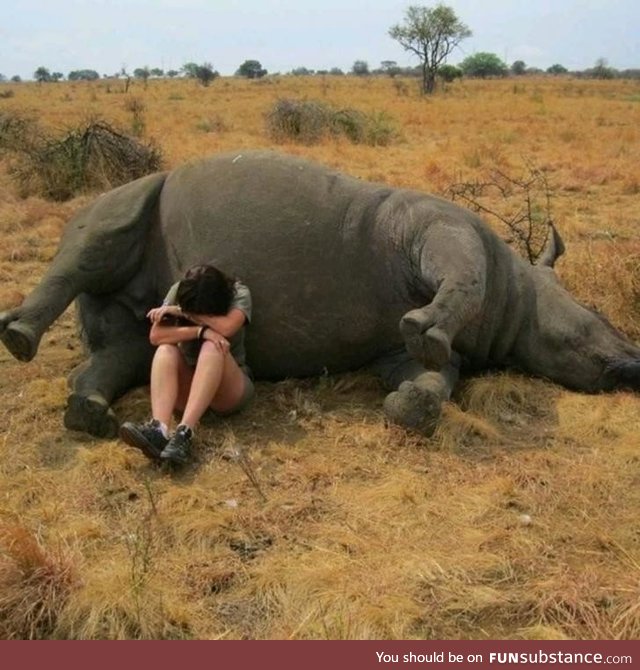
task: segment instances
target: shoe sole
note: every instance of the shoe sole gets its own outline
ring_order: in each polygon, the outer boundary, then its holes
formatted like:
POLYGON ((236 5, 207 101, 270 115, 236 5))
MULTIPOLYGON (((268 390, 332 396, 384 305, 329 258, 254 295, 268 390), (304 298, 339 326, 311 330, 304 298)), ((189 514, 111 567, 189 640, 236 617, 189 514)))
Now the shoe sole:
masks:
POLYGON ((144 436, 144 435, 133 426, 125 423, 120 427, 119 434, 122 441, 129 445, 142 451, 147 458, 154 461, 160 461, 160 456, 161 452, 156 449, 144 436))

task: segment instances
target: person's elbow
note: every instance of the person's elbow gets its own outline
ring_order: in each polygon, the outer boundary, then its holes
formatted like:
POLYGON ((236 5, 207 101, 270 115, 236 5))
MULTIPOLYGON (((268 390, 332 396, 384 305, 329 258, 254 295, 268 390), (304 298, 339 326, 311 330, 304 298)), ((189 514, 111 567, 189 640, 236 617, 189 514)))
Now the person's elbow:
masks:
POLYGON ((162 339, 160 330, 155 323, 151 328, 149 334, 149 341, 152 346, 157 346, 162 344, 162 339))
POLYGON ((219 334, 228 339, 235 335, 243 326, 245 324, 246 318, 244 314, 238 310, 238 312, 218 322, 216 330, 219 334))

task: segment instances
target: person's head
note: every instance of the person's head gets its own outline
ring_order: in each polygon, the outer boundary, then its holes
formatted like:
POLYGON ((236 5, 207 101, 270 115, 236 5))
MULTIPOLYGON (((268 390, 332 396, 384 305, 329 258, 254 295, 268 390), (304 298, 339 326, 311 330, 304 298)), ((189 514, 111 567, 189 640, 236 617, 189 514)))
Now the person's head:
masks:
POLYGON ((212 265, 203 264, 195 266, 187 271, 184 278, 179 283, 177 291, 176 300, 183 312, 197 314, 223 315, 228 313, 233 298, 234 288, 234 280, 212 265))

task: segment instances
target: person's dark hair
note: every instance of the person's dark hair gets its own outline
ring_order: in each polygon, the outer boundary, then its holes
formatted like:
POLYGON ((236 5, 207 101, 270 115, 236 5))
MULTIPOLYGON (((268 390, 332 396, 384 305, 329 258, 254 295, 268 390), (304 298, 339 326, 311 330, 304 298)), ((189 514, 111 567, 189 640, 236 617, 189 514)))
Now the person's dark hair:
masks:
POLYGON ((195 266, 188 270, 178 286, 176 298, 177 303, 184 312, 198 314, 224 315, 228 313, 233 299, 235 280, 212 265, 203 264, 195 266))

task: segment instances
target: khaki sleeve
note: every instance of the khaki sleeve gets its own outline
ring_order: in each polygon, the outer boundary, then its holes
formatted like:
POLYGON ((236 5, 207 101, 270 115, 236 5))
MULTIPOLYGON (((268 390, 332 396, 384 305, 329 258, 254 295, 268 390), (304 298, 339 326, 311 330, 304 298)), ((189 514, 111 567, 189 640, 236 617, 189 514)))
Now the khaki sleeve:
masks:
POLYGON ((251 322, 252 314, 252 301, 251 294, 248 287, 241 282, 237 281, 234 286, 235 294, 231 304, 230 309, 236 308, 241 310, 245 315, 248 323, 251 322))
POLYGON ((179 282, 176 282, 171 286, 164 299, 162 303, 163 306, 172 305, 176 304, 177 293, 179 282))

